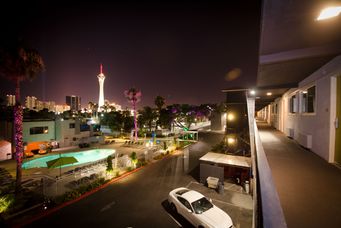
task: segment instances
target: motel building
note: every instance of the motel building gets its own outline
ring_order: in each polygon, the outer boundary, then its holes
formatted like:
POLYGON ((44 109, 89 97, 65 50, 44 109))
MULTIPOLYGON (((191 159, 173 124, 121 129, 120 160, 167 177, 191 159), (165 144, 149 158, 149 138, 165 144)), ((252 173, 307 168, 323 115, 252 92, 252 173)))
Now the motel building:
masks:
MULTIPOLYGON (((59 118, 55 120, 23 120, 23 131, 24 151, 26 157, 31 157, 37 154, 44 154, 48 152, 47 147, 52 146, 52 148, 62 148, 74 146, 78 146, 79 143, 84 141, 88 142, 96 140, 99 141, 99 137, 91 137, 93 134, 93 126, 85 120, 77 119, 67 119, 59 118)), ((11 122, 2 121, 1 124, 1 135, 2 137, 0 145, 0 160, 7 160, 12 158, 12 148, 11 140, 13 127, 11 122)))
MULTIPOLYGON (((298 83, 297 87, 287 89, 287 91, 280 95, 257 112, 257 118, 265 121, 272 126, 300 144, 301 146, 310 150, 328 162, 341 165, 341 132, 339 124, 339 119, 341 115, 341 54, 331 60, 309 76, 298 83)), ((269 89, 259 91, 264 95, 270 97, 276 94, 276 89, 269 89)))

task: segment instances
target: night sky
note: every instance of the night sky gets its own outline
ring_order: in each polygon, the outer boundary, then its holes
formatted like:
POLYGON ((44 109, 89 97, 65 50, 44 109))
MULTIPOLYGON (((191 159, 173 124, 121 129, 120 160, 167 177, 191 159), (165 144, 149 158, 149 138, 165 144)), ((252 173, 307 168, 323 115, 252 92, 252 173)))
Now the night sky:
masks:
MULTIPOLYGON (((65 103, 65 95, 76 95, 81 97, 83 107, 90 101, 98 102, 98 83, 97 78, 100 62, 106 76, 104 90, 106 99, 120 104, 124 107, 129 105, 123 94, 124 90, 134 87, 142 90, 142 100, 138 106, 150 105, 154 107, 154 98, 158 95, 165 97, 167 104, 178 103, 198 104, 219 102, 225 100, 221 89, 233 87, 250 87, 255 85, 257 71, 260 25, 260 2, 254 1, 242 4, 237 1, 226 1, 226 3, 212 3, 206 2, 194 3, 138 3, 130 1, 110 3, 104 2, 69 3, 58 1, 33 2, 29 3, 16 2, 2 6, 1 23, 2 35, 7 34, 6 38, 19 37, 39 51, 45 61, 46 71, 33 80, 22 84, 22 101, 25 96, 36 96, 39 100, 54 101, 58 104, 65 103)), ((14 85, 1 79, 0 95, 14 94, 14 85)))

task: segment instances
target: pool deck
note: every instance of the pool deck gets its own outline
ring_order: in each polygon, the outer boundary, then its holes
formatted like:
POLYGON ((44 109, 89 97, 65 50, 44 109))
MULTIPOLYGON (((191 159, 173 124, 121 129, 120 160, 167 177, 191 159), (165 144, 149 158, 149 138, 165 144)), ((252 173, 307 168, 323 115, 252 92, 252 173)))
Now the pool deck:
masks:
MULTIPOLYGON (((124 145, 125 140, 121 140, 117 142, 112 144, 95 144, 87 148, 72 147, 62 148, 57 149, 45 155, 36 155, 31 158, 24 159, 24 161, 27 161, 46 156, 51 155, 62 153, 62 154, 72 152, 80 152, 95 149, 114 149, 120 154, 126 155, 130 155, 132 152, 136 152, 138 157, 142 155, 142 153, 146 150, 145 146, 137 145, 124 145)), ((54 177, 59 175, 59 169, 37 168, 32 168, 30 169, 22 169, 23 180, 31 178, 32 174, 44 174, 49 176, 54 177)), ((16 162, 17 161, 13 160, 0 161, 0 167, 5 169, 11 174, 14 179, 16 175, 16 162)), ((62 168, 63 173, 68 171, 77 167, 82 167, 88 163, 84 163, 84 164, 62 168)))

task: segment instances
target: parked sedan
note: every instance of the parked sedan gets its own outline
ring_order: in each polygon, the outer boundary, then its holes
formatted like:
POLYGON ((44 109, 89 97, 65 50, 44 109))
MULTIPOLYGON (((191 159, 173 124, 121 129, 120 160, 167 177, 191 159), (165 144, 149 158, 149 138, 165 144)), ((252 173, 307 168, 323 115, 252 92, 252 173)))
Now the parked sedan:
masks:
POLYGON ((182 187, 173 190, 169 193, 168 200, 170 204, 172 210, 180 214, 196 227, 200 227, 225 228, 229 228, 233 227, 232 221, 229 215, 219 208, 213 204, 212 204, 210 200, 200 193, 196 191, 182 187))

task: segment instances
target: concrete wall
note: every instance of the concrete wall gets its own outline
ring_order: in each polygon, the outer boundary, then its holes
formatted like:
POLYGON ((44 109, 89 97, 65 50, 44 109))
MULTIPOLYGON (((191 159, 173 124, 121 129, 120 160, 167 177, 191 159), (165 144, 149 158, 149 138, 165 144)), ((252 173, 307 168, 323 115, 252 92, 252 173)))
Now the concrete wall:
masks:
POLYGON ((54 140, 55 138, 55 126, 54 121, 32 121, 30 122, 23 122, 23 141, 28 143, 32 142, 43 141, 47 141, 54 140), (30 128, 35 127, 46 127, 44 126, 48 127, 48 133, 38 134, 30 134, 30 128))
POLYGON ((226 115, 223 113, 217 112, 213 112, 211 118, 211 130, 220 131, 221 131, 225 130, 226 122, 226 115))

